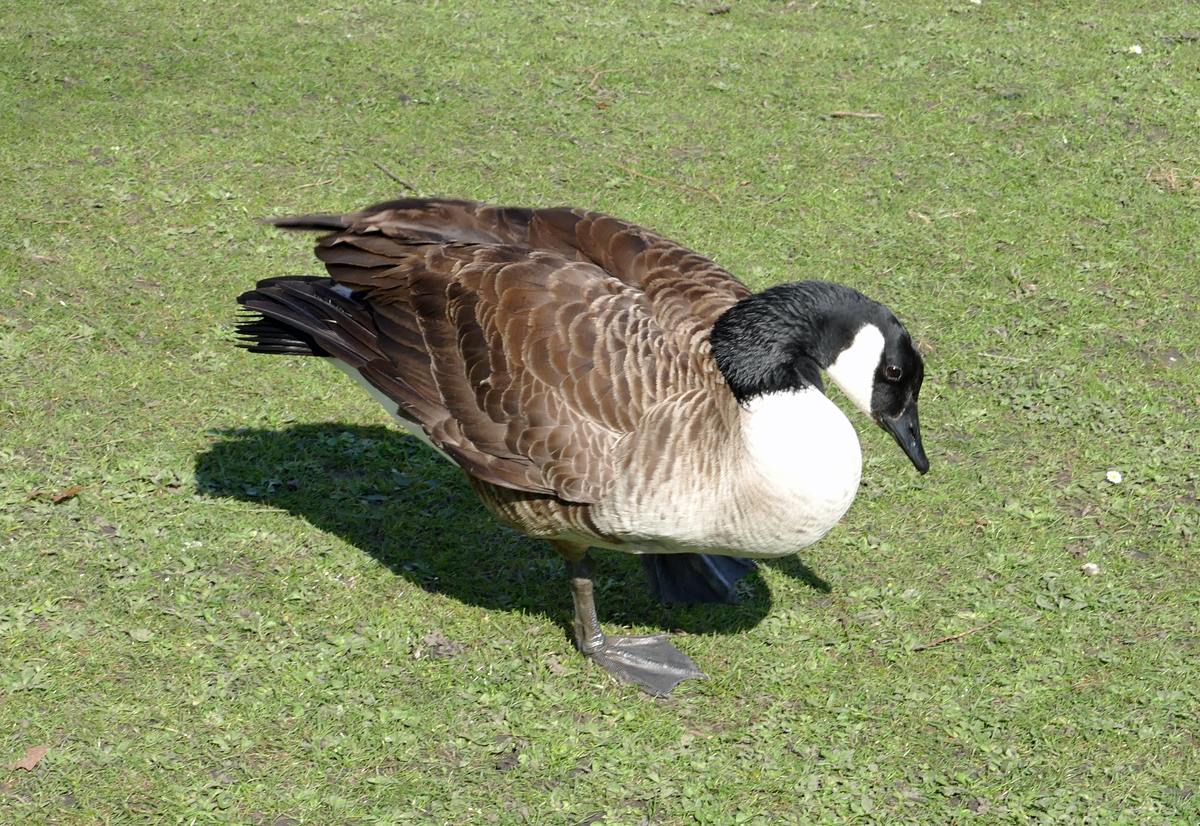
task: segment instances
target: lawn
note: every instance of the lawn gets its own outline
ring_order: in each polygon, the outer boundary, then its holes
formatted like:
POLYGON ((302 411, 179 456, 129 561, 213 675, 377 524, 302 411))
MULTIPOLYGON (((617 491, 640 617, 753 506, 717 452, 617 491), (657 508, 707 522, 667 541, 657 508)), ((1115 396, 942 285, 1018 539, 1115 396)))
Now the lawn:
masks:
POLYGON ((33 824, 939 824, 1195 824, 1200 822, 1200 52, 1200 13, 1187 3, 846 0, 407 2, 219 4, 48 0, 0 9, 0 823, 33 824), (573 650, 564 566, 550 550, 493 522, 455 470, 388 426, 384 411, 324 363, 246 354, 230 344, 236 296, 262 277, 317 272, 307 239, 264 225, 264 216, 354 209, 410 191, 515 204, 588 206, 651 226, 724 264, 755 288, 800 277, 839 280, 889 304, 918 340, 928 363, 920 413, 933 470, 921 478, 887 435, 852 411, 866 456, 862 490, 846 519, 816 547, 754 573, 738 606, 666 607, 652 601, 635 558, 602 552, 601 617, 608 631, 667 632, 710 675, 658 700, 616 682, 573 650), (50 746, 35 766, 10 768, 38 745, 50 746))

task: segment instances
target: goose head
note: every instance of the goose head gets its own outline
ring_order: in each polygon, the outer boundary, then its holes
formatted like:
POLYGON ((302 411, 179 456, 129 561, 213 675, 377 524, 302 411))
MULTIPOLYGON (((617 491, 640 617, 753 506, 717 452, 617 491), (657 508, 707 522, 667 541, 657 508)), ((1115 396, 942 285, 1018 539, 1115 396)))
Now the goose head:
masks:
POLYGON ((823 393, 822 371, 844 392, 851 402, 893 437, 921 474, 930 468, 920 434, 917 403, 923 377, 923 360, 907 331, 889 309, 850 288, 829 282, 806 281, 781 284, 743 299, 720 316, 711 331, 712 354, 737 402, 744 405, 762 395, 814 388, 823 393))

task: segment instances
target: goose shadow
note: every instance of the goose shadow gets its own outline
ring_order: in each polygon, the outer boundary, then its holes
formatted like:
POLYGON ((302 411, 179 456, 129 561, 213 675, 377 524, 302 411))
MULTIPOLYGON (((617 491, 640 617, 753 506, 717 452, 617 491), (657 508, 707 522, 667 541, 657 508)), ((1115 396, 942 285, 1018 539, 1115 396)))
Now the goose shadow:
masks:
MULTIPOLYGON (((214 430, 219 440, 195 459, 195 479, 200 493, 269 505, 290 513, 362 550, 388 569, 428 591, 446 595, 481 608, 541 614, 572 638, 572 605, 563 561, 545 542, 529 538, 500 524, 482 507, 460 470, 436 456, 414 438, 385 427, 322 423, 278 428, 214 430)), ((733 605, 674 606, 661 604, 651 596, 640 562, 632 554, 594 550, 600 566, 596 592, 601 621, 617 625, 640 625, 694 633, 734 634, 756 626, 771 611, 770 591, 757 570, 739 584, 740 603, 733 605)), ((775 567, 819 591, 828 592, 831 587, 793 557, 775 567)))

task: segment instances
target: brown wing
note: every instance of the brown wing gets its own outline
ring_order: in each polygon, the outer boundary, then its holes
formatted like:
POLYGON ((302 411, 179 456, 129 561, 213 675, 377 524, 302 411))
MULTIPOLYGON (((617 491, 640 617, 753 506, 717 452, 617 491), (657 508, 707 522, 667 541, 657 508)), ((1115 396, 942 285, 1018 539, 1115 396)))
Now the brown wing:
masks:
POLYGON ((613 481, 613 450, 622 436, 640 428, 645 411, 655 404, 701 387, 712 390, 722 382, 708 351, 708 334, 717 316, 750 291, 714 263, 643 228, 606 216, 579 210, 502 208, 461 201, 404 200, 387 203, 345 216, 309 216, 275 221, 284 228, 341 230, 321 239, 316 252, 336 282, 356 291, 353 300, 369 310, 376 340, 363 346, 359 318, 332 327, 335 345, 315 337, 324 349, 346 360, 345 337, 357 343, 363 375, 424 427, 431 438, 475 477, 510 489, 554 494, 570 502, 598 502, 613 481))
POLYGON ((406 244, 382 237, 341 233, 322 240, 317 252, 336 282, 357 291, 372 313, 378 346, 395 375, 375 384, 418 419, 432 439, 477 478, 510 488, 554 494, 571 502, 598 502, 613 480, 612 452, 617 440, 636 426, 647 399, 669 395, 675 386, 688 384, 689 360, 672 351, 638 292, 586 262, 570 261, 554 253, 494 245, 406 244))
POLYGON ((501 207, 457 200, 403 199, 378 204, 344 216, 319 215, 276 220, 278 226, 301 229, 342 229, 359 235, 403 240, 452 241, 481 244, 499 244, 556 252, 564 257, 592 262, 620 281, 644 291, 651 313, 682 350, 707 350, 708 332, 721 313, 750 293, 749 288, 717 264, 641 226, 599 213, 563 207, 538 209, 501 207))

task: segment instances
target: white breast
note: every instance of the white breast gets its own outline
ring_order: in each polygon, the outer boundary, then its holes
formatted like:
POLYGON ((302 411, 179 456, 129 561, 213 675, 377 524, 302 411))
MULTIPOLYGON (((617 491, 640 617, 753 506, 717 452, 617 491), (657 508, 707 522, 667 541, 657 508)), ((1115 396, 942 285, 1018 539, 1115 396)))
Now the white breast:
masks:
POLYGON ((806 545, 817 541, 840 520, 853 501, 860 483, 862 466, 861 447, 854 428, 841 410, 815 387, 770 394, 753 399, 743 411, 743 429, 749 472, 757 471, 760 476, 763 514, 779 514, 778 518, 792 521, 792 541, 806 545))

